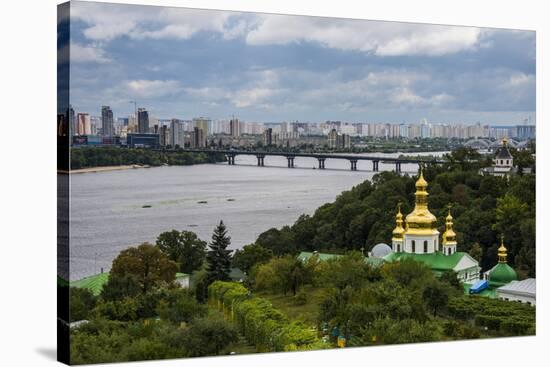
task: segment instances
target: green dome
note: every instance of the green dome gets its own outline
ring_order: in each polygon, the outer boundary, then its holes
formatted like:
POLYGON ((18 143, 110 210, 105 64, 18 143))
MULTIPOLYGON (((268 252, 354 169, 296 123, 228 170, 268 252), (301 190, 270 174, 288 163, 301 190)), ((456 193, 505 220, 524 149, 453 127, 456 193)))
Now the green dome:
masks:
POLYGON ((505 263, 499 263, 492 268, 489 274, 489 282, 490 286, 495 287, 499 287, 509 283, 512 281, 517 280, 517 274, 514 269, 505 263))

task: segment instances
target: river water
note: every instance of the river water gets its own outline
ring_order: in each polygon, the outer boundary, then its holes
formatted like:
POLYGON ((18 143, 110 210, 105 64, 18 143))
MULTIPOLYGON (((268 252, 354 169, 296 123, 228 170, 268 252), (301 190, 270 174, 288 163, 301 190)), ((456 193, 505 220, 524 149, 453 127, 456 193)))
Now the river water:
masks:
MULTIPOLYGON (((265 157, 265 167, 257 167, 255 156, 237 156, 234 167, 227 163, 147 168, 103 172, 70 174, 70 279, 73 280, 98 273, 102 267, 107 272, 113 259, 125 248, 145 242, 154 242, 159 233, 173 229, 194 231, 202 240, 209 241, 214 227, 223 219, 231 239, 231 248, 236 249, 253 242, 259 234, 271 228, 292 224, 303 213, 312 214, 316 208, 335 199, 338 194, 372 177, 372 163, 368 161, 358 161, 358 171, 351 171, 349 160, 328 159, 325 164, 326 170, 312 169, 318 165, 317 159, 296 157, 294 169, 287 169, 286 157, 265 157)), ((417 164, 402 164, 402 172, 417 172, 417 164)), ((396 166, 380 162, 379 170, 393 170, 396 166)), ((375 153, 371 155, 394 157, 400 155, 375 153)), ((439 155, 443 153, 425 153, 439 155)))

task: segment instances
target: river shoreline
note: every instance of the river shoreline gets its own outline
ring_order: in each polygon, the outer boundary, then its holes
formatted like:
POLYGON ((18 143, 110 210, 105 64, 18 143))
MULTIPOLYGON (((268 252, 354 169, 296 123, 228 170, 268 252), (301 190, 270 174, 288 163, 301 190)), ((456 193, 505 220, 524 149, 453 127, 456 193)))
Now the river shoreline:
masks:
POLYGON ((87 168, 75 169, 70 170, 70 174, 76 173, 74 174, 84 173, 105 172, 109 171, 126 170, 130 169, 149 168, 153 166, 147 165, 142 165, 134 164, 132 165, 109 166, 91 167, 87 168))

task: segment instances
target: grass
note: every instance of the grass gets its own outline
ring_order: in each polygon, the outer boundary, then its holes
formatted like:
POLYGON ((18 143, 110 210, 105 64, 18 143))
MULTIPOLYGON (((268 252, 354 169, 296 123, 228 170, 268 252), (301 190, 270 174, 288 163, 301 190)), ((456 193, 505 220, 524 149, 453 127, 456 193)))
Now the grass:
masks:
POLYGON ((314 288, 310 286, 305 286, 300 290, 307 294, 307 302, 302 305, 297 304, 292 294, 283 295, 282 293, 259 292, 255 293, 260 297, 267 299, 272 302, 273 306, 285 314, 286 314, 289 319, 304 322, 312 326, 316 326, 319 309, 319 306, 324 296, 324 288, 314 288))

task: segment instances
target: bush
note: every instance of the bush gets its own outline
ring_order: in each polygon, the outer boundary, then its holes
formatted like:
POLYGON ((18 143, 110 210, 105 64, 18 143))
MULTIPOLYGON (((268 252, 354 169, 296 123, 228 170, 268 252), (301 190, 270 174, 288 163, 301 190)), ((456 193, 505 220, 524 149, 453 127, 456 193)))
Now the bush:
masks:
POLYGON ((298 305, 303 305, 307 304, 308 300, 308 298, 307 293, 302 290, 303 291, 299 291, 293 299, 295 304, 298 305))

